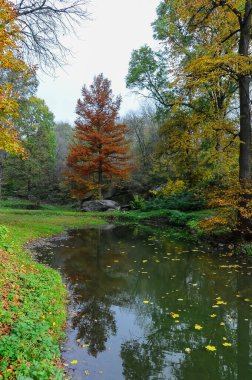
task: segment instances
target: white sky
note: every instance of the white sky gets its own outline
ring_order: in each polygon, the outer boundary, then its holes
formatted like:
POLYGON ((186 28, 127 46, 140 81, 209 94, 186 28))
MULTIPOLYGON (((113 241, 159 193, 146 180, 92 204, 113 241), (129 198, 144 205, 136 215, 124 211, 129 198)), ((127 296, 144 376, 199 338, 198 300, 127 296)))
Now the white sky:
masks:
POLYGON ((38 96, 43 99, 54 114, 56 121, 65 121, 73 124, 75 117, 75 108, 77 99, 81 97, 81 89, 84 84, 88 86, 92 83, 95 76, 101 73, 110 80, 114 95, 122 95, 122 101, 120 115, 122 116, 129 111, 138 109, 138 99, 124 86, 132 50, 137 49, 146 43, 153 47, 158 43, 153 40, 151 24, 156 19, 156 8, 161 0, 91 0, 87 7, 88 11, 91 15, 91 20, 84 22, 82 27, 78 29, 78 37, 74 36, 66 38, 67 47, 71 49, 74 55, 68 57, 68 65, 61 69, 56 69, 55 78, 39 73, 40 84, 38 91, 38 96))

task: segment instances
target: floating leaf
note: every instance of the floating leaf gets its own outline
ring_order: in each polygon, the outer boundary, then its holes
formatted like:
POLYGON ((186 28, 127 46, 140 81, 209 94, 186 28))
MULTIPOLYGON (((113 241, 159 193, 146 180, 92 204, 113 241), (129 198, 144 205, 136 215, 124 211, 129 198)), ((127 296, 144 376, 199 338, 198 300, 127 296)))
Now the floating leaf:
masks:
POLYGON ((150 301, 148 300, 144 300, 143 303, 145 304, 149 304, 150 301))
POLYGON ((78 362, 78 360, 73 360, 72 359, 71 364, 77 364, 78 362))
POLYGON ((197 330, 201 330, 203 327, 201 325, 197 324, 196 323, 194 327, 196 331, 197 330))
POLYGON ((144 263, 148 262, 148 260, 142 260, 142 263, 144 263))
POLYGON ((176 313, 171 312, 170 314, 172 318, 176 319, 179 318, 180 315, 176 313))
POLYGON ((214 314, 211 314, 210 317, 212 318, 214 318, 218 315, 214 314))
POLYGON ((222 300, 218 300, 217 303, 217 305, 226 305, 227 303, 222 300))
POLYGON ((89 370, 85 370, 84 372, 86 376, 89 376, 90 375, 90 371, 89 370))
POLYGON ((223 342, 222 345, 226 347, 231 347, 232 345, 232 344, 227 342, 223 342))
POLYGON ((89 344, 82 344, 81 347, 84 348, 88 348, 89 346, 89 344))
POLYGON ((249 298, 245 298, 244 301, 246 302, 250 302, 250 299, 249 298))
POLYGON ((191 349, 189 348, 185 348, 185 352, 189 354, 191 353, 191 349))
POLYGON ((205 350, 212 351, 216 351, 216 347, 214 346, 208 345, 204 347, 207 349, 205 350))

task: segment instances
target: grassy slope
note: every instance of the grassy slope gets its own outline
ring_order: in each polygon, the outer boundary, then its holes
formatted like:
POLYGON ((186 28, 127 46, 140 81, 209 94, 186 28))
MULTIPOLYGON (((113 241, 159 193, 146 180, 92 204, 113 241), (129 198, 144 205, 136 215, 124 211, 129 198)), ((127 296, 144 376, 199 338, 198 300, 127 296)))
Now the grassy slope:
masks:
MULTIPOLYGON (((0 202, 1 226, 6 226, 8 230, 7 236, 0 241, 0 372, 0 378, 7 379, 62 379, 62 369, 60 363, 59 339, 63 336, 63 328, 66 318, 66 309, 65 305, 66 293, 59 274, 55 271, 32 261, 30 254, 25 251, 23 247, 28 241, 44 236, 50 236, 62 232, 65 227, 79 227, 88 224, 104 224, 104 220, 81 213, 66 210, 62 208, 46 207, 42 210, 29 210, 9 208, 10 204, 6 202, 0 202)), ((19 202, 15 207, 21 207, 19 202)))

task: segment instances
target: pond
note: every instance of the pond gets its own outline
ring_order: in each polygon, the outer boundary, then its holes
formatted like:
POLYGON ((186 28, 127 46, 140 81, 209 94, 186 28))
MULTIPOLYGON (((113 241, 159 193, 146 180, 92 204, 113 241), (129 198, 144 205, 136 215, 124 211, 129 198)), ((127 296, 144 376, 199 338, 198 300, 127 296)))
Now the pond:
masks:
POLYGON ((75 380, 87 378, 91 379, 116 380, 125 379, 140 380, 177 379, 182 380, 231 379, 246 380, 252 379, 252 336, 251 332, 252 300, 252 263, 249 258, 233 256, 231 249, 221 248, 216 252, 210 246, 184 241, 180 235, 175 235, 168 229, 154 229, 129 226, 109 226, 69 231, 63 236, 51 239, 50 244, 37 249, 37 260, 59 270, 69 290, 69 318, 67 328, 67 339, 62 348, 63 359, 66 364, 69 377, 75 380))

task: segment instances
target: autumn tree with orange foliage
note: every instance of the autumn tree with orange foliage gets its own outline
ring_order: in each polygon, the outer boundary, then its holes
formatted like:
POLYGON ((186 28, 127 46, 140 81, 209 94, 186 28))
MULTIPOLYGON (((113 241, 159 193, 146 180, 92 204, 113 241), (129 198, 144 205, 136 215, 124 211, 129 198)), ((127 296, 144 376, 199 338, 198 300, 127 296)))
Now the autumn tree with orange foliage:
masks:
POLYGON ((89 192, 96 193, 97 198, 102 199, 102 190, 106 181, 110 181, 114 178, 119 179, 126 179, 130 170, 129 142, 126 135, 129 128, 125 125, 116 123, 121 102, 121 98, 112 96, 111 83, 108 79, 104 78, 103 74, 99 74, 94 80, 89 89, 84 85, 82 89, 82 100, 78 99, 76 110, 78 117, 76 121, 74 140, 67 160, 70 171, 67 174, 68 181, 72 184, 72 193, 74 197, 82 199, 85 194, 89 192))

